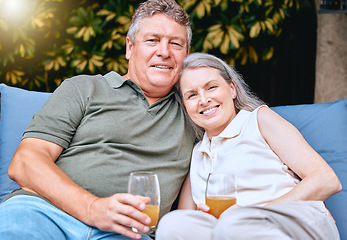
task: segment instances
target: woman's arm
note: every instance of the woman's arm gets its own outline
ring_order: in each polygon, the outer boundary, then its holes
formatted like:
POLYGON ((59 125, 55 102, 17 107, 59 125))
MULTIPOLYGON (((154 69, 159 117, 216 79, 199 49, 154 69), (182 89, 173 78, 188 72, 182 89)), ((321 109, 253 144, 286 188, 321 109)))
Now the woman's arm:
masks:
POLYGON ((178 206, 178 209, 192 209, 196 210, 197 208, 197 207, 193 200, 192 196, 191 187, 190 177, 190 173, 189 171, 184 182, 181 190, 180 195, 178 206))
POLYGON ((323 201, 337 192, 341 191, 342 187, 340 182, 334 171, 326 162, 306 141, 298 130, 292 125, 272 110, 266 107, 259 108, 258 117, 258 122, 260 131, 264 138, 271 148, 286 165, 302 179, 292 190, 283 196, 270 203, 272 204, 294 200, 319 200, 323 201))

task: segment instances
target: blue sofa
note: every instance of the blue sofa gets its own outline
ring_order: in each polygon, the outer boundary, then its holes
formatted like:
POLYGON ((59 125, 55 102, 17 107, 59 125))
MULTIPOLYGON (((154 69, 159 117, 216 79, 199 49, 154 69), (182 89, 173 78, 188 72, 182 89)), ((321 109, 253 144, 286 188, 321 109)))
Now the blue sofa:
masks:
MULTIPOLYGON (((325 103, 285 106, 271 108, 298 128, 308 142, 328 163, 336 172, 343 186, 343 190, 326 200, 326 204, 336 221, 340 234, 342 240, 347 240, 347 98, 331 103, 325 103)), ((0 178, 0 203, 5 196, 18 187, 16 183, 10 180, 7 175, 7 170, 13 155, 21 139, 22 133, 26 128, 34 113, 38 112, 51 93, 45 93, 30 91, 8 86, 4 84, 0 84, 0 178)))

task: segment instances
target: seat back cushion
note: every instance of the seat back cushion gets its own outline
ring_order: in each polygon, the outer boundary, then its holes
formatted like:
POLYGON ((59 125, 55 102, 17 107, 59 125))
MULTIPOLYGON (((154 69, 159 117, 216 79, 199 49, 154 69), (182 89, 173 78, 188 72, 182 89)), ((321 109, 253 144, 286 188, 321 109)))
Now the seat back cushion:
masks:
POLYGON ((302 134, 306 140, 327 162, 335 171, 341 182, 343 188, 341 192, 334 195, 325 201, 327 207, 333 216, 337 224, 340 233, 341 239, 347 240, 347 230, 346 226, 347 222, 347 153, 347 98, 330 103, 323 103, 273 107, 272 109, 294 125, 302 134))
MULTIPOLYGON (((347 98, 331 103, 322 103, 284 106, 272 107, 272 109, 294 125, 302 134, 306 140, 327 162, 334 170, 338 176, 343 186, 342 192, 338 193, 326 200, 326 205, 336 221, 340 233, 341 239, 347 239, 347 228, 344 227, 347 222, 347 210, 346 206, 347 198, 347 98)), ((0 189, 0 203, 5 196, 18 187, 16 183, 8 178, 7 171, 13 155, 21 140, 23 132, 27 127, 34 114, 38 112, 51 94, 25 90, 0 84, 0 189)))
POLYGON ((23 131, 27 128, 28 124, 36 112, 38 112, 51 94, 33 91, 29 91, 14 87, 11 87, 4 84, 0 84, 0 203, 4 197, 14 190, 18 188, 18 185, 7 176, 7 171, 15 151, 21 140, 23 131))

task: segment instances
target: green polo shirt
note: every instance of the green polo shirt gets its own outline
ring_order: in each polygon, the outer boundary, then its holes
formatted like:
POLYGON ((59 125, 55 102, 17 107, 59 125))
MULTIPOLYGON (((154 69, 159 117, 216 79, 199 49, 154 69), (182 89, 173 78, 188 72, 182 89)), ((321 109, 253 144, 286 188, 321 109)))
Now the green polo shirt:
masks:
POLYGON ((133 171, 152 171, 158 174, 161 194, 161 207, 160 216, 168 212, 179 191, 189 167, 191 154, 194 142, 194 135, 190 129, 182 111, 172 92, 152 105, 149 104, 142 90, 130 79, 126 80, 115 72, 111 72, 103 76, 99 75, 91 76, 82 75, 65 80, 56 90, 48 100, 40 112, 35 115, 24 134, 24 138, 31 137, 43 139, 57 144, 65 148, 56 163, 75 183, 99 197, 106 197, 116 193, 127 193, 128 175, 133 171))

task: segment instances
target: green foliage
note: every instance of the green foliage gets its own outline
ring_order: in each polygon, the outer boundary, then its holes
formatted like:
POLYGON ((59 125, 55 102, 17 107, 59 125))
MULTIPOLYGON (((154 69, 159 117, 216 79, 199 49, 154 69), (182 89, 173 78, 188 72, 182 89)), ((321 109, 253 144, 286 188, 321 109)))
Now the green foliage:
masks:
MULTIPOLYGON (((0 80, 10 85, 20 86, 29 89, 52 91, 66 78, 79 74, 91 74, 104 73, 113 70, 125 75, 127 69, 127 61, 125 57, 125 46, 126 34, 134 11, 141 1, 105 0, 96 1, 88 0, 75 1, 61 0, 0 0, 0 80), (8 3, 17 1, 24 5, 25 11, 21 12, 19 6, 10 14, 8 3)), ((226 60, 231 64, 257 63, 271 60, 275 51, 274 42, 281 34, 283 23, 291 14, 299 9, 300 0, 177 0, 190 15, 193 32, 193 39, 191 52, 200 51, 212 53, 226 60)))

